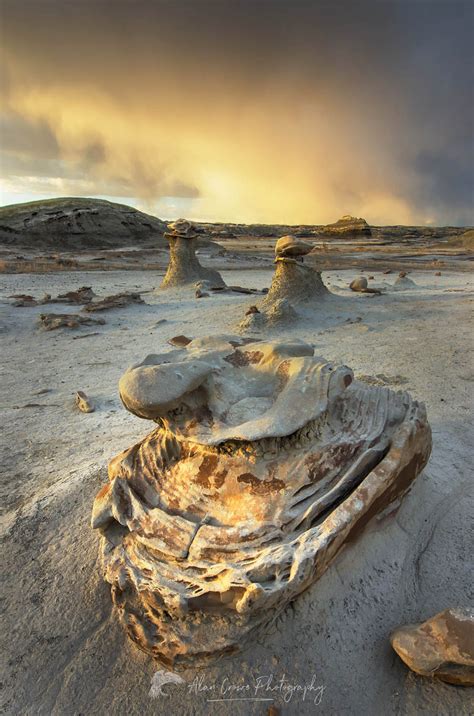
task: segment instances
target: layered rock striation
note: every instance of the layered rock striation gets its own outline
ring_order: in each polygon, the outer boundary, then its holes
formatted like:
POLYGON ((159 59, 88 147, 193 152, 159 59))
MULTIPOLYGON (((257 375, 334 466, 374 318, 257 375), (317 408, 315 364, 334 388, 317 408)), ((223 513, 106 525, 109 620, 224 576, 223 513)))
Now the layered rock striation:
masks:
POLYGON ((126 408, 139 417, 155 421, 158 425, 146 438, 110 461, 108 482, 97 495, 93 509, 92 526, 100 530, 102 563, 105 578, 111 585, 113 601, 128 634, 139 647, 164 664, 175 668, 194 666, 241 649, 296 596, 318 579, 347 540, 352 539, 372 516, 405 492, 428 458, 432 441, 424 407, 405 394, 356 382, 349 367, 333 365, 314 355, 313 348, 302 341, 257 341, 249 343, 236 336, 218 336, 190 341, 185 348, 151 356, 125 373, 120 382, 120 396, 126 408))

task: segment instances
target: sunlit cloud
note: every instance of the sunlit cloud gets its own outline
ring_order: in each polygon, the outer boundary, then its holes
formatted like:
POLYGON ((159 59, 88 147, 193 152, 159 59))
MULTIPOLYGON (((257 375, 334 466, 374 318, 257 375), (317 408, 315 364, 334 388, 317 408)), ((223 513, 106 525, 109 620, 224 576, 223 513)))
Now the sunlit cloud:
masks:
POLYGON ((429 14, 422 3, 380 3, 337 3, 333 9, 324 4, 299 2, 249 3, 120 1, 112 15, 101 0, 68 5, 50 0, 16 3, 6 2, 4 113, 7 130, 2 132, 4 193, 14 194, 124 197, 167 218, 184 214, 194 219, 244 222, 325 223, 347 213, 364 216, 371 223, 472 223, 472 164, 468 115, 471 94, 466 59, 470 3, 437 3, 429 14))

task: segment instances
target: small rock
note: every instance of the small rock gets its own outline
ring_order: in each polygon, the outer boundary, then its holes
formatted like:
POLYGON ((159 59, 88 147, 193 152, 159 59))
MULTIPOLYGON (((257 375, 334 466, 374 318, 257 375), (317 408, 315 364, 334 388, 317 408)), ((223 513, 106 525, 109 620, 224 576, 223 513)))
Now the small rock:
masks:
POLYGON ((188 344, 193 340, 183 335, 179 335, 173 337, 167 341, 170 345, 177 347, 184 347, 188 345, 188 344))
POLYGON ((350 289, 354 291, 359 291, 367 288, 367 279, 364 277, 360 277, 355 279, 350 283, 350 289))
POLYGON ((355 279, 351 282, 349 286, 352 291, 364 293, 368 293, 377 295, 381 295, 381 291, 377 289, 367 287, 367 279, 361 276, 361 277, 355 279))
POLYGON ((103 298, 97 301, 91 301, 85 305, 84 310, 87 312, 93 312, 111 309, 119 307, 125 307, 131 304, 143 304, 145 303, 140 294, 136 292, 123 292, 103 298))
POLYGON ((411 670, 421 675, 436 678, 448 683, 463 686, 474 686, 474 610, 470 608, 449 608, 420 624, 404 626, 395 630, 390 637, 391 644, 398 655, 411 670))
POLYGON ((245 314, 245 315, 249 315, 253 314, 260 313, 259 309, 254 305, 253 305, 249 307, 245 314))
POLYGON ((195 297, 198 298, 209 297, 209 293, 205 292, 198 288, 195 292, 195 297))
POLYGON ((50 296, 47 302, 61 302, 66 303, 81 304, 90 303, 96 295, 91 287, 87 287, 83 286, 76 291, 70 291, 64 294, 58 295, 56 299, 52 299, 52 301, 50 296))
POLYGON ((15 299, 12 304, 15 307, 33 307, 38 305, 38 302, 33 296, 24 294, 13 295, 8 297, 15 299))
POLYGON ((440 276, 442 275, 441 272, 438 271, 437 273, 436 271, 434 275, 436 276, 440 276))
POLYGON ((383 271, 383 274, 391 274, 392 272, 392 270, 391 269, 387 269, 383 271))
POLYGON ((40 328, 47 331, 55 330, 61 328, 66 328, 75 329, 82 325, 98 324, 102 326, 106 322, 102 319, 94 319, 76 314, 57 314, 51 313, 49 314, 40 314, 38 321, 40 328))
POLYGON ((94 412, 95 408, 92 402, 88 397, 83 391, 77 391, 75 398, 76 405, 81 412, 88 413, 94 412))
POLYGON ((362 321, 362 319, 360 316, 353 319, 352 318, 348 318, 346 319, 346 323, 355 324, 353 323, 358 323, 362 321))

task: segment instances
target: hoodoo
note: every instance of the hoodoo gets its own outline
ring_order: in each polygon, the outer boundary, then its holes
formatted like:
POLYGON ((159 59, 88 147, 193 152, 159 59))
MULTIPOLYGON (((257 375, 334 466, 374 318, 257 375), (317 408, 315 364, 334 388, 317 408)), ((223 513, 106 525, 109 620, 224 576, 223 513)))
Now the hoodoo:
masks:
POLYGON ((298 319, 298 308, 302 309, 306 306, 313 309, 320 304, 323 299, 331 295, 322 280, 320 272, 314 268, 304 264, 304 256, 312 251, 313 246, 290 235, 279 238, 275 245, 275 270, 270 288, 259 309, 259 314, 246 315, 237 328, 241 333, 258 331, 264 328, 291 322, 298 319))
POLYGON ((275 301, 286 300, 293 305, 310 302, 322 298, 330 293, 322 281, 320 272, 311 267, 304 264, 303 257, 313 249, 312 245, 298 240, 292 236, 284 236, 275 244, 275 271, 270 289, 263 303, 263 308, 270 307, 275 301))
POLYGON ((165 236, 169 243, 170 249, 170 257, 167 271, 160 287, 161 289, 191 285, 201 280, 206 280, 215 287, 224 287, 225 283, 217 270, 203 267, 195 254, 197 234, 193 225, 186 220, 180 219, 169 224, 165 236))

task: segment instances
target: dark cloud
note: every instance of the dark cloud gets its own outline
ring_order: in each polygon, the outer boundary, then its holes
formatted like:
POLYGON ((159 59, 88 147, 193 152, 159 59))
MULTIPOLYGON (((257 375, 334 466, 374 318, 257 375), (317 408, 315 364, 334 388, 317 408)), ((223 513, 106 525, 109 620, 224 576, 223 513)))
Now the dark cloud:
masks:
POLYGON ((0 115, 0 142, 3 150, 23 156, 32 156, 36 158, 53 159, 59 157, 59 147, 55 135, 45 120, 33 120, 23 116, 18 113, 10 111, 0 115))
POLYGON ((10 132, 37 147, 44 142, 46 158, 56 136, 63 160, 97 175, 102 182, 120 175, 131 193, 148 199, 170 194, 191 198, 208 196, 232 218, 249 218, 284 219, 286 200, 288 219, 319 221, 323 212, 372 211, 375 219, 395 220, 398 209, 414 220, 465 221, 472 207, 472 133, 474 98, 472 43, 474 4, 471 0, 309 0, 114 0, 3 0, 4 42, 10 101, 17 112, 38 113, 35 129, 21 126, 22 119, 10 132), (276 180, 288 183, 281 195, 276 180), (311 196, 320 198, 311 209, 311 196), (81 141, 75 150, 75 131, 81 141))

